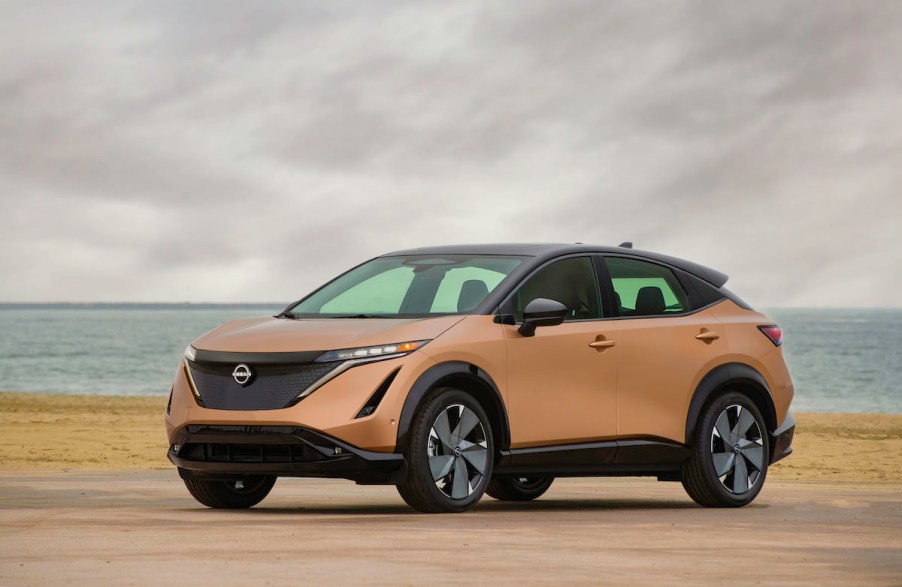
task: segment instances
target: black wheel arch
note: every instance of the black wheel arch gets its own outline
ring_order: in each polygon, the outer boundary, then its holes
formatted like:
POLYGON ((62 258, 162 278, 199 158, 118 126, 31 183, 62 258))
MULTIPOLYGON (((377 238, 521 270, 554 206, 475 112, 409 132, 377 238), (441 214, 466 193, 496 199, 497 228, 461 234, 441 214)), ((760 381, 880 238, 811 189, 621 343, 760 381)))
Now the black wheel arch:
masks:
POLYGON ((751 366, 741 363, 728 363, 716 367, 706 374, 696 389, 689 406, 686 424, 686 443, 690 442, 703 408, 710 400, 729 390, 739 391, 748 396, 756 405, 764 418, 768 432, 774 432, 777 426, 776 411, 771 392, 763 375, 751 366))
POLYGON ((495 451, 506 450, 510 445, 510 435, 507 411, 497 386, 488 373, 475 365, 460 361, 452 361, 438 364, 430 368, 420 375, 407 394, 399 419, 396 448, 400 450, 407 445, 409 429, 418 406, 432 390, 442 387, 453 387, 472 394, 480 403, 489 416, 495 442, 495 451))

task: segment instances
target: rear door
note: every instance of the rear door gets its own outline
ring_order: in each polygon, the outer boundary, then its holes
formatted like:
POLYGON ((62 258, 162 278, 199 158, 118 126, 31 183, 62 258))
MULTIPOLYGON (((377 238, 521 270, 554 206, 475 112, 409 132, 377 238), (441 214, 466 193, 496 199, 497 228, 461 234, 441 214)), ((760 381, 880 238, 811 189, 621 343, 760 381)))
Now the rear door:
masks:
POLYGON ((671 268, 654 262, 625 257, 605 256, 603 266, 609 276, 609 294, 617 316, 619 357, 620 361, 617 394, 617 434, 621 437, 658 437, 684 443, 686 417, 690 400, 701 377, 722 360, 728 351, 724 328, 710 310, 693 312, 685 289, 671 268))

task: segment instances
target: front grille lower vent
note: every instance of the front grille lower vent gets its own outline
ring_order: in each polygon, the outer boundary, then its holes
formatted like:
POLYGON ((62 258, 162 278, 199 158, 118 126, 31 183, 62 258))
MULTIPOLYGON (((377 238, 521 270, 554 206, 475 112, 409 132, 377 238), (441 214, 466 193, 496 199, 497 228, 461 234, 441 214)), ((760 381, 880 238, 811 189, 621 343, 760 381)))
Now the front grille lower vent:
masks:
POLYGON ((301 393, 311 387, 314 383, 340 365, 342 363, 312 363, 297 365, 255 365, 248 363, 254 375, 250 382, 244 386, 239 385, 232 376, 232 372, 236 365, 223 363, 201 363, 191 362, 189 365, 193 381, 205 407, 213 409, 228 410, 264 410, 285 408, 301 393))
POLYGON ((192 461, 237 463, 290 463, 315 462, 323 459, 323 455, 319 453, 312 448, 302 444, 234 444, 212 443, 190 443, 182 446, 178 454, 180 458, 192 461))

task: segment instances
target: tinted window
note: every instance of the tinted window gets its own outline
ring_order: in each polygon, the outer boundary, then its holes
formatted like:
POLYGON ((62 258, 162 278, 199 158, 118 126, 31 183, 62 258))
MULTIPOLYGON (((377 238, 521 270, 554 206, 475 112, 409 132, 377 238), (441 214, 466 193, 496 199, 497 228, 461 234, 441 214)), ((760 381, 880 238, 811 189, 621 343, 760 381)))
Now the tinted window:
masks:
POLYGON ((690 274, 684 273, 680 276, 687 285, 694 310, 703 307, 724 299, 724 294, 710 284, 690 274))
POLYGON ((522 260, 518 258, 506 257, 453 255, 438 257, 417 255, 406 257, 386 257, 374 259, 337 278, 292 308, 291 312, 299 317, 365 315, 414 317, 435 314, 457 314, 472 312, 522 260))
POLYGON ((555 300, 568 307, 570 313, 567 320, 601 319, 601 309, 596 277, 593 264, 589 257, 577 257, 554 262, 544 267, 526 281, 514 295, 513 301, 517 320, 522 320, 524 309, 529 302, 537 298, 543 298, 555 300))
POLYGON ((450 269, 444 276, 438 287, 431 309, 432 313, 453 313, 472 310, 504 279, 507 273, 491 269, 471 266, 450 269))
POLYGON ((653 263, 624 258, 608 257, 605 261, 610 274, 615 295, 615 307, 619 309, 619 316, 649 316, 681 313, 689 310, 689 299, 673 272, 669 268, 653 263))
POLYGON ((388 269, 352 286, 333 297, 320 306, 319 313, 326 314, 353 314, 362 313, 385 314, 395 314, 399 312, 405 296, 414 278, 414 271, 412 267, 405 267, 401 266, 388 269))

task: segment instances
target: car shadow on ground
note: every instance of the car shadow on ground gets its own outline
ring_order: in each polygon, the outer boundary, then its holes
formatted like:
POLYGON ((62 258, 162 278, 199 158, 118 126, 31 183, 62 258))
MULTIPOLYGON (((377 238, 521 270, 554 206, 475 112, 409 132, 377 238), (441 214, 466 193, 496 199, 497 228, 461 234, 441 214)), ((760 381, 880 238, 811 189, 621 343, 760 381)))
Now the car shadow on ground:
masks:
MULTIPOLYGON (((572 500, 547 499, 531 502, 501 502, 487 499, 468 511, 474 513, 500 513, 603 511, 702 509, 692 502, 645 499, 578 499, 572 500)), ((298 505, 298 507, 266 507, 265 503, 248 510, 236 510, 236 513, 251 515, 338 515, 360 516, 401 515, 407 514, 414 515, 420 514, 403 503, 395 505, 377 504, 368 504, 333 506, 327 504, 317 505, 298 505)), ((222 512, 224 510, 209 510, 222 512)))

